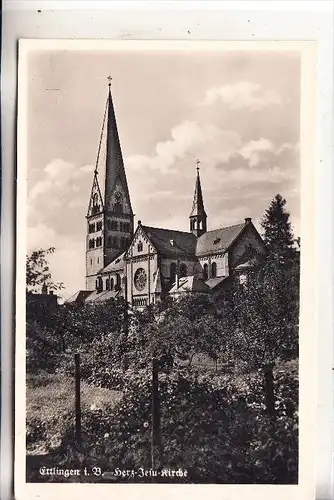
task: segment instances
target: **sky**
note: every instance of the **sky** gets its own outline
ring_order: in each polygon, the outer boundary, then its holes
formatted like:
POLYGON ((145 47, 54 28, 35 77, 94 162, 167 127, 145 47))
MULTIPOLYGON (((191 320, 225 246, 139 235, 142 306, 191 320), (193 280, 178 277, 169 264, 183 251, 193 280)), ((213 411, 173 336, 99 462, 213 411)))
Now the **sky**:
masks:
POLYGON ((203 194, 209 230, 242 222, 245 217, 251 217, 257 226, 270 202, 278 192, 286 199, 295 235, 299 236, 300 220, 299 110, 300 102, 300 58, 297 52, 248 51, 244 52, 212 50, 202 51, 113 51, 83 52, 58 50, 50 52, 32 51, 28 56, 28 113, 27 117, 28 151, 28 184, 27 251, 55 246, 56 250, 50 262, 53 281, 63 281, 66 288, 62 294, 65 298, 85 287, 85 255, 86 215, 108 89, 108 75, 112 76, 112 92, 118 128, 135 220, 147 225, 188 231, 196 171, 196 159, 201 160, 200 169, 203 194))

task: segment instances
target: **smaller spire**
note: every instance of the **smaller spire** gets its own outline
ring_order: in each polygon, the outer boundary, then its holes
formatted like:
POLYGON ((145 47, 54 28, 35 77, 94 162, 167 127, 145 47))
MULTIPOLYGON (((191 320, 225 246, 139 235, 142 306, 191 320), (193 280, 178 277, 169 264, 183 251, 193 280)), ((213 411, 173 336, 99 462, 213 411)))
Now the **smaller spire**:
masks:
POLYGON ((196 180, 194 196, 193 201, 192 210, 190 216, 206 215, 205 212, 203 200, 201 184, 199 169, 199 164, 201 163, 197 158, 196 163, 197 176, 196 180))
POLYGON ((197 158, 196 163, 196 167, 197 173, 195 187, 192 209, 190 215, 190 231, 198 237, 199 236, 207 231, 207 216, 204 207, 202 191, 199 170, 199 166, 201 162, 197 158))

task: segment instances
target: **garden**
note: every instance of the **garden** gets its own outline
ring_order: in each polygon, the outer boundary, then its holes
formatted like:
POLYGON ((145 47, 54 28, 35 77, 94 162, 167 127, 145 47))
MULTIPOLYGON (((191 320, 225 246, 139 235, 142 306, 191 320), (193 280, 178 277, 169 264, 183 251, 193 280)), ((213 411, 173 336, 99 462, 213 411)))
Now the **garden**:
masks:
MULTIPOLYGON (((224 483, 229 484, 293 484, 298 482, 298 332, 299 310, 299 244, 294 241, 283 198, 278 195, 264 215, 263 227, 268 256, 259 270, 249 273, 246 283, 235 282, 227 292, 220 296, 188 295, 176 301, 166 300, 140 311, 130 310, 123 298, 93 305, 62 304, 52 309, 36 300, 30 288, 27 292, 27 437, 27 481, 224 483), (56 467, 60 470, 79 470, 80 474, 41 474, 41 467, 56 467), (74 359, 80 359, 80 399, 78 408, 78 369, 74 359), (182 471, 177 475, 162 471, 182 471), (140 470, 157 472, 144 474, 140 470)), ((46 251, 40 250, 27 257, 27 282, 33 289, 50 278, 46 251)))

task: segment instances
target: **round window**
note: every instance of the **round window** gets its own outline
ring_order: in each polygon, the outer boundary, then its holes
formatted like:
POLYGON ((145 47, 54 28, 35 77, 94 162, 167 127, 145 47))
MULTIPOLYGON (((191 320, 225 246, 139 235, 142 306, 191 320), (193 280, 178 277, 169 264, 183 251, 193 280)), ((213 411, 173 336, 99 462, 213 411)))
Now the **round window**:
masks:
POLYGON ((144 289, 147 282, 147 276, 145 271, 143 268, 139 268, 135 273, 134 278, 134 282, 135 286, 138 291, 142 291, 144 289))

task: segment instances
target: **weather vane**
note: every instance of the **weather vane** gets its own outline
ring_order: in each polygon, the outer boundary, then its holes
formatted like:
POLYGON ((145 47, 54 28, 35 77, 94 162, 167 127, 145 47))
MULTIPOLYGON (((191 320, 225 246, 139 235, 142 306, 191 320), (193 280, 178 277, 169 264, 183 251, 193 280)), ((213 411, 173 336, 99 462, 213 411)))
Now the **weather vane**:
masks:
POLYGON ((108 85, 110 89, 111 86, 112 76, 111 78, 110 74, 107 78, 109 82, 108 85))
POLYGON ((199 161, 197 158, 196 163, 197 172, 199 172, 199 164, 201 163, 200 160, 199 161))

